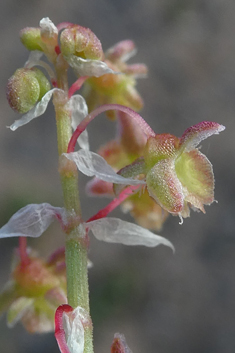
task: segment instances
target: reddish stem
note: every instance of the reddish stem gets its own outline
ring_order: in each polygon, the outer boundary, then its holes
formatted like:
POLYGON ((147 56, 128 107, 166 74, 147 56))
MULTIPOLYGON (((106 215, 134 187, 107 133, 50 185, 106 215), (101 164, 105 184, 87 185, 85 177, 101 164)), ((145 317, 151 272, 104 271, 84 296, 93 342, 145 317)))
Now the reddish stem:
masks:
POLYGON ((63 326, 63 313, 65 312, 69 312, 73 311, 73 309, 70 305, 66 304, 62 305, 60 305, 57 309, 55 315, 55 337, 57 341, 61 353, 70 353, 68 346, 66 342, 65 332, 63 326))
POLYGON ((78 80, 73 83, 68 92, 68 96, 70 99, 72 95, 81 88, 83 84, 86 80, 89 77, 87 76, 83 76, 78 79, 78 80))
POLYGON ((132 195, 135 190, 139 188, 139 185, 134 185, 136 186, 130 186, 126 188, 121 192, 119 196, 110 202, 106 207, 102 209, 97 213, 95 215, 88 219, 86 223, 99 219, 104 218, 118 206, 127 198, 132 195))
POLYGON ((156 134, 154 132, 144 119, 137 113, 133 110, 127 107, 121 105, 115 104, 106 104, 108 105, 103 105, 99 107, 89 114, 83 120, 78 126, 74 132, 71 138, 68 146, 67 153, 74 152, 75 146, 78 138, 82 132, 86 129, 88 125, 95 117, 104 112, 109 110, 113 110, 122 111, 135 120, 136 124, 138 124, 142 130, 146 135, 148 137, 152 136, 153 138, 156 134))
POLYGON ((23 237, 19 237, 19 250, 21 262, 21 266, 26 266, 29 262, 29 258, 27 252, 27 238, 22 236, 23 237))

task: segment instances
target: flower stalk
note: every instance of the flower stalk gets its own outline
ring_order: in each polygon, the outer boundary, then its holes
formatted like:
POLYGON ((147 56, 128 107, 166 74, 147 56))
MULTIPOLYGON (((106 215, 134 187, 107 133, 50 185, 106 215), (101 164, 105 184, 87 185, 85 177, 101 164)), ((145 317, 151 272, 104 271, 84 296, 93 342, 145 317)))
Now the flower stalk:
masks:
POLYGON ((97 213, 90 218, 88 219, 87 223, 88 223, 95 220, 106 217, 109 213, 110 213, 124 201, 131 195, 139 188, 139 185, 135 186, 130 186, 126 188, 120 193, 118 197, 112 200, 107 206, 102 209, 97 213))
MULTIPOLYGON (((61 179, 65 208, 68 214, 72 216, 72 228, 66 235, 65 250, 67 285, 67 293, 68 303, 71 307, 75 308, 79 306, 83 308, 89 313, 89 293, 88 284, 87 261, 88 241, 84 240, 84 235, 79 226, 79 220, 81 220, 81 208, 79 199, 78 180, 78 172, 73 162, 69 161, 66 164, 61 157, 62 153, 66 152, 72 135, 71 120, 71 112, 64 107, 69 97, 59 91, 55 93, 53 103, 55 107, 57 128, 57 135, 59 159, 59 171, 61 179)), ((58 87, 64 90, 68 87, 67 74, 67 70, 66 66, 60 64, 56 70, 58 77, 57 83, 58 87)), ((92 330, 92 325, 84 331, 85 338, 84 349, 84 353, 93 353, 92 330)))
POLYGON ((135 120, 136 124, 139 124, 143 131, 146 135, 148 137, 152 136, 154 138, 155 134, 151 128, 141 116, 137 113, 128 107, 116 104, 106 104, 108 105, 104 105, 97 108, 88 115, 87 116, 78 126, 76 130, 75 130, 69 143, 67 153, 73 152, 78 138, 82 132, 86 129, 88 125, 95 117, 104 112, 112 110, 119 111, 125 113, 135 120))

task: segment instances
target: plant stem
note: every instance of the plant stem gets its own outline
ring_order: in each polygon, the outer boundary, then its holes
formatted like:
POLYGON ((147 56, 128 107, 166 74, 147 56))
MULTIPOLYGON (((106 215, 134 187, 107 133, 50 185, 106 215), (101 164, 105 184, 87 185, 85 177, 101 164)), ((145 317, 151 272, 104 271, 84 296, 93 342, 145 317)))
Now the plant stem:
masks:
MULTIPOLYGON (((63 58, 60 58, 56 67, 57 79, 58 88, 65 90, 64 94, 57 92, 54 95, 53 101, 56 113, 57 133, 59 160, 59 167, 65 207, 67 211, 69 220, 71 224, 70 231, 66 236, 65 247, 66 263, 67 281, 67 288, 68 304, 75 308, 79 306, 85 309, 89 313, 89 291, 88 287, 87 258, 88 243, 86 235, 79 224, 81 219, 81 210, 79 198, 78 179, 78 173, 76 167, 73 162, 64 162, 62 154, 67 151, 68 144, 72 136, 70 111, 65 106, 68 100, 67 66, 63 62, 63 58)), ((93 353, 92 331, 92 327, 85 329, 85 340, 84 353, 93 353)))

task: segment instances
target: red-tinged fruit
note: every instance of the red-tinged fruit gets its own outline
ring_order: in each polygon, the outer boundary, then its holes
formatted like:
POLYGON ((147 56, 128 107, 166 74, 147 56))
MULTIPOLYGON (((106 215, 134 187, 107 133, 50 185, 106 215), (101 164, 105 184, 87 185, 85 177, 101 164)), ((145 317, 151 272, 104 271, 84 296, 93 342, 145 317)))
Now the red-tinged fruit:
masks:
POLYGON ((214 134, 217 134, 226 128, 218 123, 205 121, 187 129, 180 139, 168 134, 164 134, 149 138, 145 150, 144 154, 147 172, 146 177, 147 188, 151 197, 167 211, 181 217, 188 217, 190 213, 189 206, 204 212, 204 205, 210 205, 214 200, 214 178, 212 166, 206 157, 196 147, 201 141, 214 134))
POLYGON ((66 57, 73 55, 83 58, 83 59, 100 60, 103 58, 103 52, 101 43, 92 31, 88 28, 83 27, 78 25, 70 25, 62 31, 60 39, 61 46, 61 50, 62 54, 66 57))

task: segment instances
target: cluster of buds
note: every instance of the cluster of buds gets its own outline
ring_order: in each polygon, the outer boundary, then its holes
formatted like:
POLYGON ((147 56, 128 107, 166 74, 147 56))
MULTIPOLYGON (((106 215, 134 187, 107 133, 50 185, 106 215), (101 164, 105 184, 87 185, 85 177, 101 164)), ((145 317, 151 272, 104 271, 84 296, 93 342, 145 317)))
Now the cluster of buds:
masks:
MULTIPOLYGON (((136 53, 136 50, 134 42, 129 40, 125 40, 118 43, 105 53, 104 60, 108 67, 119 74, 115 75, 111 73, 106 74, 99 77, 92 77, 87 80, 85 84, 85 90, 84 94, 90 110, 92 110, 97 106, 114 103, 126 106, 138 112, 143 106, 143 101, 135 87, 137 78, 146 77, 147 73, 147 67, 143 64, 126 64, 126 61, 136 53)), ((114 112, 108 112, 108 117, 113 118, 115 117, 114 112)))
MULTIPOLYGON (((61 109, 69 122, 66 131, 74 131, 68 145, 59 148, 59 170, 62 175, 72 175, 77 173, 76 168, 85 175, 93 178, 86 186, 87 194, 94 196, 106 196, 114 198, 107 206, 85 222, 74 212, 58 207, 54 207, 47 203, 29 205, 18 211, 0 231, 0 237, 9 237, 16 236, 22 239, 41 236, 55 218, 59 221, 64 232, 68 235, 75 229, 79 229, 80 241, 88 246, 88 234, 89 230, 98 240, 129 245, 141 245, 152 247, 162 244, 175 250, 170 241, 148 230, 159 230, 169 214, 179 216, 181 220, 190 215, 190 208, 204 212, 204 205, 210 205, 214 200, 214 178, 211 162, 196 148, 201 141, 224 130, 224 126, 214 122, 205 121, 188 128, 180 138, 170 134, 156 134, 137 112, 144 104, 135 87, 137 78, 146 76, 147 69, 144 64, 125 64, 136 51, 134 43, 129 40, 120 42, 104 53, 100 41, 90 29, 69 23, 62 23, 56 26, 47 18, 43 18, 38 28, 25 28, 21 33, 21 41, 31 53, 24 67, 17 70, 9 80, 7 88, 7 96, 10 106, 24 115, 9 127, 13 131, 44 113, 51 98, 56 110, 61 109), (115 118, 118 129, 116 139, 108 142, 95 153, 89 150, 87 126, 96 116, 104 112, 111 118, 115 118), (124 212, 130 212, 139 225, 106 216, 120 204, 124 212), (70 66, 78 76, 70 88, 62 79, 70 66), (84 97, 79 94, 73 94, 84 85, 84 97), (81 149, 74 151, 77 141, 81 149), (44 54, 49 63, 41 59, 44 54)), ((89 315, 83 307, 73 308, 66 303, 66 283, 64 250, 58 250, 47 262, 25 248, 21 246, 14 264, 11 280, 0 295, 1 310, 8 310, 8 322, 10 326, 21 320, 27 329, 32 332, 48 331, 54 328, 54 316, 55 310, 55 335, 62 353, 83 353, 85 345, 85 331, 92 328, 89 315)), ((111 349, 112 353, 131 353, 130 348, 126 345, 124 336, 116 334, 111 349)))
POLYGON ((59 253, 58 251, 46 261, 41 259, 31 250, 27 248, 27 260, 24 261, 20 258, 18 249, 16 250, 13 259, 11 278, 3 290, 0 294, 1 312, 7 311, 7 321, 9 327, 13 327, 17 322, 21 321, 25 328, 32 333, 40 333, 49 332, 54 330, 54 314, 57 307, 61 304, 66 302, 66 280, 65 267, 64 248, 59 253))

